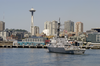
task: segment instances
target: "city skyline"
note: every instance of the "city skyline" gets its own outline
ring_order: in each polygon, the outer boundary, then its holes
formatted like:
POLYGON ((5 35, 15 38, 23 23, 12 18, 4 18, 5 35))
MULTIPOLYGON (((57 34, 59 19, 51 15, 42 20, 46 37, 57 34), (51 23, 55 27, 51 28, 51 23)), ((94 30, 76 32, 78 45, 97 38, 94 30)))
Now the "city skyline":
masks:
POLYGON ((40 30, 40 34, 44 28, 44 22, 48 21, 52 21, 54 20, 58 21, 60 16, 61 20, 61 24, 64 24, 64 22, 70 20, 74 21, 74 23, 81 21, 84 25, 84 31, 89 30, 92 28, 99 27, 99 21, 100 13, 99 13, 100 11, 99 6, 100 6, 99 2, 100 2, 99 0, 87 0, 89 1, 85 0, 69 0, 71 1, 67 0, 49 0, 51 1, 43 0, 42 1, 36 0, 38 1, 33 0, 27 1, 23 0, 13 1, 14 0, 5 1, 1 0, 0 3, 0 21, 4 21, 5 23, 5 28, 14 29, 12 28, 17 29, 25 29, 29 31, 30 31, 31 19, 30 12, 29 14, 29 9, 33 7, 36 11, 34 15, 35 16, 34 19, 34 25, 39 26, 40 30))

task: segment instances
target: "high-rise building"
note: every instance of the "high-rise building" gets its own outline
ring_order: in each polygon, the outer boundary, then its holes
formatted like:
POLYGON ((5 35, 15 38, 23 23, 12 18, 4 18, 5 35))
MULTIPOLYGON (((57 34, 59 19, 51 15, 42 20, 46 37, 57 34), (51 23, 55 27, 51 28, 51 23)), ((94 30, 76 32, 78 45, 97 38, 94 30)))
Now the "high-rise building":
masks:
POLYGON ((58 22, 56 21, 52 21, 52 35, 56 35, 57 34, 57 30, 58 22))
POLYGON ((38 26, 34 26, 34 35, 39 34, 39 27, 38 26))
POLYGON ((49 33, 49 35, 56 35, 57 33, 57 24, 58 26, 57 21, 51 21, 53 22, 47 21, 44 23, 44 30, 47 29, 48 29, 49 33))
POLYGON ((1 21, 0 22, 0 31, 6 30, 5 29, 5 22, 1 21))
POLYGON ((52 35, 52 22, 50 22, 49 25, 49 34, 52 35))
POLYGON ((79 33, 83 32, 83 23, 81 22, 76 22, 75 25, 75 31, 77 36, 78 34, 79 33))
POLYGON ((66 21, 64 23, 64 30, 66 30, 68 32, 74 32, 74 22, 70 20, 66 21))
POLYGON ((47 29, 48 29, 49 33, 49 35, 52 35, 52 22, 48 21, 47 20, 44 24, 44 30, 47 29))
POLYGON ((51 22, 50 21, 46 21, 44 24, 44 29, 49 29, 50 27, 49 26, 51 22))

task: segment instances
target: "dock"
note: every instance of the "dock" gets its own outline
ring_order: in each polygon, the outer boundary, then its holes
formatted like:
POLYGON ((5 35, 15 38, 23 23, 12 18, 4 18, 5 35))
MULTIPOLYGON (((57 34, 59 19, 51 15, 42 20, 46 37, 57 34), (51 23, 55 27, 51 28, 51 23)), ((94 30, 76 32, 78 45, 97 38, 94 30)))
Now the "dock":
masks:
MULTIPOLYGON (((47 46, 22 46, 18 45, 20 46, 16 45, 18 46, 8 45, 3 45, 1 46, 0 47, 1 48, 47 48, 47 46)), ((80 48, 91 49, 100 49, 100 46, 79 46, 80 48)))
POLYGON ((17 46, 7 45, 3 45, 1 46, 0 47, 1 48, 48 48, 45 46, 17 46))
POLYGON ((81 47, 80 45, 80 48, 91 49, 100 49, 100 46, 83 46, 81 47))
POLYGON ((0 48, 48 48, 45 46, 39 46, 27 45, 21 46, 23 45, 13 45, 13 42, 9 41, 0 41, 0 48))
MULTIPOLYGON (((27 45, 21 46, 23 45, 13 45, 13 42, 9 41, 0 41, 0 48, 46 48, 48 47, 44 45, 40 46, 27 45)), ((98 45, 94 44, 96 45, 89 45, 91 46, 87 45, 83 46, 79 46, 80 48, 91 49, 100 49, 100 44, 98 45)))

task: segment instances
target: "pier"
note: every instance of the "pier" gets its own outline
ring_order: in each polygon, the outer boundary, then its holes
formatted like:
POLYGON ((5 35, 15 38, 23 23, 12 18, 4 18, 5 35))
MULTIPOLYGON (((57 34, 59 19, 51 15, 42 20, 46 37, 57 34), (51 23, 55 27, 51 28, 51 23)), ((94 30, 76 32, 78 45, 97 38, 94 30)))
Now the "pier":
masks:
POLYGON ((80 45, 80 48, 91 49, 100 49, 100 46, 83 46, 81 47, 80 45))
MULTIPOLYGON (((42 45, 38 46, 28 45, 13 45, 13 42, 9 41, 5 42, 7 41, 0 41, 0 48, 46 48, 48 47, 44 45, 40 46, 42 45)), ((89 45, 91 46, 87 45, 83 46, 79 46, 80 48, 91 49, 100 49, 100 45, 95 45, 97 44, 93 45, 89 45)))
MULTIPOLYGON (((1 48, 47 48, 47 46, 25 46, 15 45, 17 46, 9 45, 3 45, 1 46, 0 47, 1 48)), ((91 49, 100 49, 100 46, 79 46, 80 48, 91 49)))
POLYGON ((13 45, 13 42, 11 41, 0 41, 0 46, 6 45, 10 45, 8 46, 13 45))
POLYGON ((45 46, 17 46, 7 45, 3 45, 1 46, 0 47, 1 48, 48 48, 45 46))
POLYGON ((13 42, 9 41, 0 41, 0 48, 47 48, 45 45, 41 46, 42 45, 38 46, 28 45, 13 45, 13 42))

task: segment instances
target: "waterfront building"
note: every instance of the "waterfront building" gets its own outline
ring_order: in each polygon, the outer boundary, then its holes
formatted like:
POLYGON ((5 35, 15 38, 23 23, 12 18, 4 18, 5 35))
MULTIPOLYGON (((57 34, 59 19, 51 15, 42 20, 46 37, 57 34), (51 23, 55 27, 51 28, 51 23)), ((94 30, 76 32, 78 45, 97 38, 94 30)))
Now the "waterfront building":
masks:
POLYGON ((64 30, 68 32, 74 32, 74 22, 70 20, 66 21, 64 23, 64 30))
POLYGON ((22 41, 18 41, 18 43, 17 41, 18 45, 31 45, 35 46, 40 45, 45 45, 45 42, 46 38, 33 36, 28 38, 22 39, 22 41))
POLYGON ((1 21, 0 22, 0 31, 6 30, 5 29, 5 22, 1 21))
POLYGON ((78 34, 83 32, 83 23, 81 22, 76 22, 75 25, 75 30, 77 36, 78 34))
POLYGON ((100 33, 99 32, 96 32, 88 34, 87 41, 88 42, 96 43, 100 43, 100 33))
POLYGON ((91 42, 87 45, 92 46, 97 46, 95 47, 100 46, 100 32, 96 32, 88 34, 88 37, 86 39, 87 42, 91 42))

